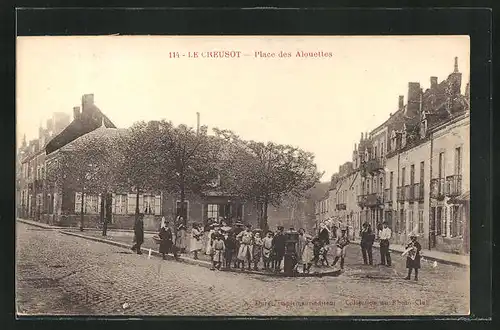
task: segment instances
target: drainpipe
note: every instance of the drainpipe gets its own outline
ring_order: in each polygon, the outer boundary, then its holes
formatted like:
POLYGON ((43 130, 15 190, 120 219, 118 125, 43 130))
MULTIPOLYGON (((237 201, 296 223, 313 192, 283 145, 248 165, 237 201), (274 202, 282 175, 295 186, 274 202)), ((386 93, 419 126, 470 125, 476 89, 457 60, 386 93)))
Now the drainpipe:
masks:
POLYGON ((429 185, 429 196, 428 200, 429 204, 428 215, 429 222, 428 231, 428 249, 431 250, 431 240, 435 230, 436 230, 435 225, 436 221, 435 217, 433 221, 434 223, 433 225, 434 229, 432 233, 431 230, 431 224, 430 222, 432 217, 431 216, 432 209, 431 206, 431 184, 433 176, 433 135, 431 132, 430 137, 430 155, 429 159, 430 165, 429 178, 430 176, 429 185))

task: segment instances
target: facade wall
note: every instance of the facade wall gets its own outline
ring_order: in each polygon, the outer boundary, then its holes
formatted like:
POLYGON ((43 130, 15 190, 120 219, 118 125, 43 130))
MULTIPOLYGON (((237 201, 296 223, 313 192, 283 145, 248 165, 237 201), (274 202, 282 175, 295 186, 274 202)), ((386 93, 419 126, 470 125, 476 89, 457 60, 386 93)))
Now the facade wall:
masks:
POLYGON ((454 195, 461 194, 470 191, 470 144, 469 140, 470 134, 470 120, 468 115, 441 126, 437 131, 433 132, 432 159, 432 179, 444 182, 444 196, 439 196, 436 198, 431 198, 430 210, 431 226, 435 233, 435 239, 431 243, 432 247, 441 250, 454 253, 468 252, 468 247, 464 245, 464 238, 468 241, 468 234, 469 220, 465 209, 465 205, 453 203, 453 190, 450 195, 447 181, 453 185, 457 183, 459 188, 454 195), (441 181, 440 178, 440 162, 441 164, 441 181))
POLYGON ((393 219, 393 242, 397 244, 404 244, 409 241, 409 234, 413 232, 418 233, 420 243, 424 246, 428 246, 429 228, 429 198, 430 176, 430 140, 425 142, 410 149, 402 152, 397 156, 399 164, 398 168, 391 168, 395 176, 397 175, 397 181, 394 178, 394 185, 397 182, 397 187, 392 189, 397 191, 399 187, 405 193, 404 201, 397 201, 393 204, 395 213, 393 219), (413 168, 413 180, 412 177, 412 166, 413 168), (418 194, 423 194, 421 198, 418 194), (412 188, 414 192, 410 192, 412 188), (423 189, 423 193, 419 191, 423 189))

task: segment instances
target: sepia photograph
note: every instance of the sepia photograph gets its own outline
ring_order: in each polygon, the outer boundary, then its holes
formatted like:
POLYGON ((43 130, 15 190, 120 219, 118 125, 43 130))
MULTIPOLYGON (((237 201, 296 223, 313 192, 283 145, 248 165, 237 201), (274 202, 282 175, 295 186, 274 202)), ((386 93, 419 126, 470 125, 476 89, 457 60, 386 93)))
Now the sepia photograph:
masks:
POLYGON ((16 316, 206 316, 245 317, 316 316, 465 316, 470 314, 470 41, 467 35, 392 36, 22 36, 16 38, 16 316))

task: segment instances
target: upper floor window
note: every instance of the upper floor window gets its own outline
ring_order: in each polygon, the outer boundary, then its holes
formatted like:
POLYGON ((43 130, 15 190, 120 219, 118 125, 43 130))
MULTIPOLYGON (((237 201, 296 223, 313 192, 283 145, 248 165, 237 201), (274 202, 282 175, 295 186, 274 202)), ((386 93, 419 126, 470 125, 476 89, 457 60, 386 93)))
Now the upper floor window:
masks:
POLYGON ((461 148, 459 147, 455 149, 455 173, 456 175, 460 175, 462 170, 462 157, 461 148))

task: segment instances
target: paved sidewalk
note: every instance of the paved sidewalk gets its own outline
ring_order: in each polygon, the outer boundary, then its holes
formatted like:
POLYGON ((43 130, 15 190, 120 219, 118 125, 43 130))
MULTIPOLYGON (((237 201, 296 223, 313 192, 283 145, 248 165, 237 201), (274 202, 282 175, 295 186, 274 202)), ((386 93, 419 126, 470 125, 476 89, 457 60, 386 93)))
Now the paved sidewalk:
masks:
MULTIPOLYGON (((59 230, 63 230, 75 232, 81 232, 79 227, 67 227, 55 226, 40 222, 32 220, 20 218, 17 218, 17 220, 23 223, 41 228, 48 229, 59 230)), ((108 231, 128 233, 132 233, 134 231, 130 229, 121 229, 109 228, 108 231)), ((102 228, 88 227, 84 227, 84 232, 102 232, 102 228)), ((154 234, 158 232, 145 230, 144 233, 154 234)))
MULTIPOLYGON (((470 267, 470 257, 466 255, 462 255, 447 253, 438 251, 423 249, 421 251, 422 258, 432 261, 436 261, 441 263, 459 266, 466 267, 470 267)), ((394 244, 390 243, 390 251, 401 253, 405 251, 405 247, 402 245, 394 244)), ((379 242, 375 242, 372 247, 379 248, 379 242)), ((359 245, 360 241, 356 240, 351 242, 359 245)))

